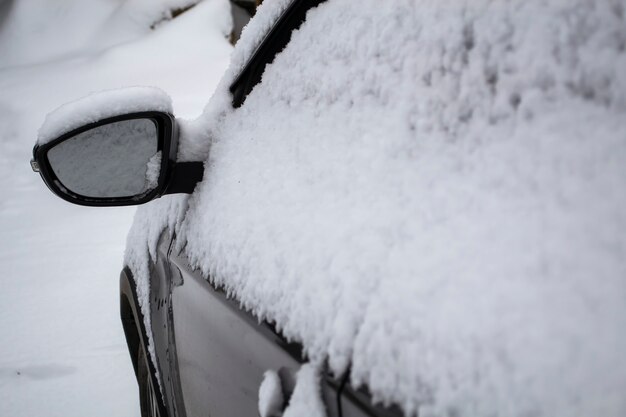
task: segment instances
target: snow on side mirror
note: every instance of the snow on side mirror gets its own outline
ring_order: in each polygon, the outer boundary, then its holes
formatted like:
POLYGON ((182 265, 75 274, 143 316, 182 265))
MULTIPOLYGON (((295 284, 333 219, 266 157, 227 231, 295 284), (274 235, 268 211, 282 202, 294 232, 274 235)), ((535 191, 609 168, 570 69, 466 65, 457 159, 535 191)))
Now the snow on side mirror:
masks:
POLYGON ((201 162, 176 163, 177 145, 177 134, 176 121, 172 113, 170 98, 161 90, 144 87, 135 87, 98 93, 61 107, 48 115, 39 133, 38 141, 33 150, 32 169, 39 173, 50 190, 63 199, 75 204, 91 206, 117 206, 142 204, 166 194, 183 192, 190 193, 202 177, 203 167, 201 162))
POLYGON ((174 118, 170 114, 153 112, 142 112, 112 117, 80 127, 34 149, 34 168, 37 168, 46 184, 56 195, 70 202, 86 205, 123 205, 140 204, 156 198, 163 189, 170 166, 169 157, 172 145, 174 118))

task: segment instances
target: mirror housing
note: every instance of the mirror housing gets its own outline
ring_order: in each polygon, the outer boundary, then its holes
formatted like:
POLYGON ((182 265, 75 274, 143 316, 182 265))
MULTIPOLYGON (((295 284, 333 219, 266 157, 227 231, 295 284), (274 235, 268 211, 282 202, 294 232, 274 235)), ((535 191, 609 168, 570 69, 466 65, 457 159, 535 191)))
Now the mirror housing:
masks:
MULTIPOLYGON (((175 117, 169 113, 158 111, 141 111, 106 118, 81 126, 45 143, 36 145, 33 150, 32 168, 39 173, 47 186, 54 194, 71 203, 87 206, 122 206, 142 204, 166 194, 192 192, 195 184, 202 179, 203 167, 202 162, 176 163, 178 132, 175 117), (157 130, 149 129, 150 137, 143 140, 156 141, 148 145, 157 153, 142 157, 144 170, 141 178, 128 179, 128 175, 117 175, 115 170, 124 171, 130 169, 124 165, 126 161, 113 160, 117 153, 118 158, 138 140, 132 135, 121 139, 116 136, 114 127, 131 125, 127 130, 146 121, 152 122, 157 130), (114 191, 88 192, 89 184, 95 184, 104 170, 101 165, 109 156, 113 170, 109 170, 103 182, 110 181, 111 184, 99 184, 101 189, 113 189, 114 191), (124 187, 123 181, 135 182, 134 187, 124 187), (112 156, 101 154, 107 150, 102 147, 112 149, 112 156), (89 153, 88 145, 93 145, 92 154, 89 153), (100 142, 105 140, 113 143, 104 145, 100 142), (60 157, 54 156, 64 152, 66 156, 60 157), (59 160, 65 165, 59 169, 59 160), (66 176, 61 175, 62 171, 69 172, 66 176), (118 176, 120 185, 114 183, 118 176), (139 180, 140 188, 136 188, 139 180)), ((142 167, 140 160, 139 170, 133 166, 136 178, 142 167)), ((137 155, 128 157, 137 165, 137 155)))

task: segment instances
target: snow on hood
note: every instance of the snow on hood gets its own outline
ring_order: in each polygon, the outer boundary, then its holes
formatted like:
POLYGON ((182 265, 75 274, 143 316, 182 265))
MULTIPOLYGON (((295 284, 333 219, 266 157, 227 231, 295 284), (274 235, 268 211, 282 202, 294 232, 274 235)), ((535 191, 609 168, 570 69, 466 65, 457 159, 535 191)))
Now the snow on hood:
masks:
POLYGON ((134 112, 155 111, 173 114, 172 101, 168 94, 155 87, 127 87, 94 93, 72 102, 63 105, 47 115, 38 133, 37 144, 43 144, 55 139, 63 134, 85 125, 107 118, 134 112))
MULTIPOLYGON (((235 49, 232 65, 201 119, 187 129, 212 143, 203 181, 197 188, 179 232, 192 263, 259 317, 273 322, 289 338, 301 341, 313 360, 327 359, 333 371, 341 372, 351 363, 353 385, 367 384, 375 399, 400 404, 407 414, 427 416, 624 416, 626 407, 626 186, 626 2, 585 0, 449 1, 420 0, 343 2, 330 0, 313 10, 240 109, 229 109, 227 88, 267 28, 267 19, 284 9, 285 1, 265 1, 235 49)), ((207 155, 209 143, 195 143, 183 131, 181 145, 188 155, 207 155)), ((138 210, 138 218, 162 219, 165 201, 138 210)), ((129 263, 141 236, 141 221, 129 236, 129 263)))

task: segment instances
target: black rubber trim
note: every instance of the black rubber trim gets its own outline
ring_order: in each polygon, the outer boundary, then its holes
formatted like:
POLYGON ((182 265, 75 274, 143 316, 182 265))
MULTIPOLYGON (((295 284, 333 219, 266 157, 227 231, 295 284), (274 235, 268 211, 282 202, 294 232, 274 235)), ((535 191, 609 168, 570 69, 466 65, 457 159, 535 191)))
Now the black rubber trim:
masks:
POLYGON ((169 183, 163 195, 182 193, 190 194, 194 191, 196 184, 202 180, 204 172, 204 162, 194 161, 192 162, 178 162, 174 165, 169 183))
POLYGON ((233 107, 237 108, 241 106, 252 89, 261 81, 262 75, 267 64, 272 63, 276 55, 284 49, 290 40, 292 31, 300 27, 305 18, 307 11, 312 8, 317 6, 326 0, 294 0, 281 16, 255 51, 250 59, 230 87, 230 91, 233 97, 232 102, 233 107))

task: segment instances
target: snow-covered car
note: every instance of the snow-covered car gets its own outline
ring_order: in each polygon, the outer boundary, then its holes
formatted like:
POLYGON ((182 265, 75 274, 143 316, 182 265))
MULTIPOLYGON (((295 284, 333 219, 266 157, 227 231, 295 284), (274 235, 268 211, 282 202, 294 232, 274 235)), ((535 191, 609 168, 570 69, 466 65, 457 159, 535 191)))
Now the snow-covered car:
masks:
POLYGON ((624 1, 413 1, 266 0, 240 36, 230 67, 199 120, 176 120, 168 95, 155 88, 137 87, 99 93, 66 105, 49 114, 40 131, 31 164, 54 193, 67 201, 88 206, 140 205, 128 237, 125 266, 120 279, 122 321, 138 382, 143 416, 552 416, 626 416, 626 186, 626 22, 624 1))

